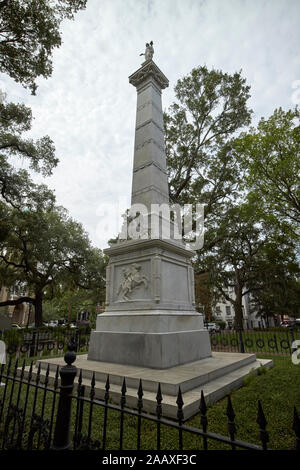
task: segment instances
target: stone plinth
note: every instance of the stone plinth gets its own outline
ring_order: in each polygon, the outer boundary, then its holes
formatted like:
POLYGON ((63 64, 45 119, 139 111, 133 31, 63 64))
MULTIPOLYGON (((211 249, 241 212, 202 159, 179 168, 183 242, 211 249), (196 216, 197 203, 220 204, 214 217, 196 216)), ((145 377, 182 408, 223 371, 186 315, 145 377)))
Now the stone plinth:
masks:
MULTIPOLYGON (((255 354, 248 354, 213 352, 211 357, 187 364, 166 369, 152 369, 148 367, 142 367, 87 360, 87 355, 78 355, 74 364, 77 368, 77 376, 74 383, 77 383, 79 372, 82 371, 82 383, 85 387, 87 397, 89 393, 92 376, 95 371, 95 398, 104 400, 106 379, 109 374, 110 386, 110 399, 117 404, 120 404, 122 382, 126 378, 126 407, 137 408, 137 393, 140 379, 142 380, 143 390, 143 410, 151 413, 156 414, 156 393, 160 382, 163 399, 162 404, 162 412, 164 417, 177 418, 177 409, 176 400, 180 385, 184 404, 183 409, 184 417, 188 418, 199 411, 199 404, 202 389, 207 404, 212 403, 222 398, 231 391, 241 386, 245 378, 251 373, 255 373, 260 366, 272 367, 272 360, 256 359, 255 354)), ((55 377, 56 367, 65 365, 63 358, 38 360, 33 372, 33 381, 36 375, 38 364, 41 363, 41 383, 44 380, 48 364, 50 365, 49 383, 52 383, 55 377)), ((26 378, 30 367, 26 366, 24 377, 26 378)))
POLYGON ((107 269, 106 312, 97 317, 96 330, 92 332, 88 356, 88 360, 94 360, 162 369, 198 360, 211 355, 209 334, 203 325, 203 316, 195 311, 194 286, 194 274, 189 260, 193 254, 178 242, 161 240, 138 240, 121 243, 105 251, 111 257, 107 269), (124 273, 132 271, 140 283, 126 290, 126 278, 124 281, 124 273))

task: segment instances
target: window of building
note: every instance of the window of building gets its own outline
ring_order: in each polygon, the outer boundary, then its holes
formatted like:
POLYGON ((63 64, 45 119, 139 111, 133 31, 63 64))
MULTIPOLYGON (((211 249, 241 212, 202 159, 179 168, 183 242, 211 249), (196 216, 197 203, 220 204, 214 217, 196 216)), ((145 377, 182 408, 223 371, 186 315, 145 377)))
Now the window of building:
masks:
POLYGON ((216 312, 217 316, 221 316, 221 309, 218 305, 216 308, 216 312))
POLYGON ((226 306, 226 315, 230 316, 231 314, 231 307, 230 306, 226 306))

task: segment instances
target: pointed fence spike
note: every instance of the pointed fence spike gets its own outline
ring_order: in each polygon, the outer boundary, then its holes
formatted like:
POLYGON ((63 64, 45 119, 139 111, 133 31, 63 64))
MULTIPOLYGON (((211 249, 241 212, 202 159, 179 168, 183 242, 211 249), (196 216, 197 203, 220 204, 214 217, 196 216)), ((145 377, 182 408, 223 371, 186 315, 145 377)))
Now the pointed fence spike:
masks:
POLYGON ((54 382, 53 386, 54 384, 54 389, 56 390, 58 386, 58 382, 59 370, 59 366, 57 365, 55 376, 54 382))
POLYGON ((124 376, 121 392, 122 392, 122 395, 125 395, 127 391, 126 386, 126 381, 124 376))
POLYGON ((10 357, 9 359, 7 371, 7 374, 8 376, 11 368, 12 358, 10 357))
POLYGON ((40 361, 38 367, 38 368, 36 376, 36 384, 38 384, 40 380, 41 365, 40 361))
POLYGON ((182 407, 184 403, 182 397, 181 387, 179 385, 178 395, 177 393, 177 398, 176 402, 179 408, 183 408, 182 407))
POLYGON ((123 408, 126 402, 126 395, 125 397, 127 389, 126 388, 126 381, 124 376, 122 387, 121 390, 121 399, 120 403, 122 408, 123 408))
POLYGON ((156 398, 157 403, 159 403, 159 405, 162 401, 163 400, 161 390, 161 385, 159 382, 158 387, 156 398))
MULTIPOLYGON (((235 415, 232 404, 230 395, 228 393, 227 398, 227 404, 226 413, 228 420, 227 426, 230 437, 232 441, 234 441, 236 432, 236 425, 234 421, 235 417, 235 415)), ((233 449, 235 448, 233 444, 233 449)))
POLYGON ((19 359, 17 359, 15 363, 14 372, 14 378, 16 376, 17 372, 19 359))
POLYGON ((293 420, 293 424, 292 429, 294 430, 296 437, 296 450, 299 451, 300 451, 300 421, 299 416, 295 405, 294 407, 293 420))
POLYGON ((138 408, 138 411, 141 412, 143 405, 143 399, 142 401, 143 394, 142 381, 140 378, 138 392, 137 391, 138 398, 137 404, 138 408))
POLYGON ((181 423, 184 417, 184 416, 182 408, 184 403, 182 398, 182 394, 180 386, 179 387, 176 403, 178 408, 177 411, 177 416, 179 423, 181 423))
POLYGON ((266 429, 267 421, 264 414, 260 399, 259 401, 258 399, 258 412, 257 419, 256 421, 260 428, 260 439, 262 443, 263 449, 263 450, 267 450, 267 444, 269 441, 269 435, 266 429))
POLYGON ((142 382, 141 378, 139 382, 138 395, 139 399, 142 399, 143 395, 143 391, 142 382))
POLYGON ((32 378, 33 362, 34 361, 31 361, 29 370, 28 375, 28 382, 30 382, 32 378))
POLYGON ((258 400, 258 413, 256 422, 257 422, 262 429, 265 429, 267 424, 267 423, 260 400, 258 400))
POLYGON ((45 377, 44 385, 47 387, 49 380, 50 366, 49 362, 48 364, 45 377))
POLYGON ((105 390, 104 400, 105 398, 105 402, 107 405, 109 398, 109 392, 110 386, 109 375, 107 375, 106 383, 105 388, 106 392, 105 390))
POLYGON ((95 386, 95 372, 93 372, 91 383, 92 388, 96 387, 95 386))
POLYGON ((107 375, 106 385, 105 386, 106 392, 108 392, 110 388, 110 386, 109 375, 107 375))
POLYGON ((229 421, 234 422, 235 416, 235 415, 232 404, 230 395, 227 395, 227 405, 226 414, 229 420, 229 421))
POLYGON ((95 372, 93 372, 93 374, 91 382, 90 396, 91 400, 93 400, 95 395, 95 382, 96 384, 95 377, 95 372))
POLYGON ((207 407, 204 396, 203 390, 201 390, 201 395, 199 408, 201 412, 201 414, 205 416, 207 412, 207 407))
POLYGON ((82 369, 80 369, 78 378, 77 389, 77 393, 79 396, 81 388, 82 384, 82 369))
POLYGON ((159 382, 158 384, 158 388, 156 398, 157 405, 156 408, 156 414, 158 419, 160 419, 162 415, 162 407, 161 403, 163 399, 162 396, 161 390, 161 386, 159 382))
MULTIPOLYGON (((208 420, 207 416, 206 415, 207 411, 207 407, 204 396, 203 390, 201 390, 201 395, 199 407, 201 415, 200 420, 201 425, 204 432, 205 433, 207 432, 208 420)), ((207 438, 203 436, 204 450, 207 450, 207 438)))
POLYGON ((292 429, 293 429, 295 433, 297 438, 299 439, 300 437, 300 419, 297 411, 296 406, 294 406, 293 419, 293 424, 292 429))

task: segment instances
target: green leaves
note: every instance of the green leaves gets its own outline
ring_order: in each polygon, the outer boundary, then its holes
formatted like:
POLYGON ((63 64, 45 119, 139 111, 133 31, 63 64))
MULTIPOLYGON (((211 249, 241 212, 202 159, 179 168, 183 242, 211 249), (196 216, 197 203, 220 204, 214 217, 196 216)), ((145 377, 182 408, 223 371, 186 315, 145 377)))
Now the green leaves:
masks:
POLYGON ((100 298, 100 290, 104 288, 104 271, 106 262, 101 250, 92 247, 87 235, 81 225, 70 218, 66 210, 52 205, 47 209, 45 200, 42 208, 28 209, 11 208, 3 203, 0 206, 0 214, 6 221, 2 232, 2 249, 0 253, 0 280, 7 285, 13 285, 16 281, 24 283, 28 292, 38 294, 40 299, 47 298, 52 298, 57 290, 61 290, 65 286, 77 286, 89 290, 98 290, 100 298))
POLYGON ((169 171, 170 197, 175 202, 180 202, 181 198, 185 199, 186 191, 192 194, 194 188, 202 187, 207 193, 204 201, 210 203, 209 194, 214 193, 213 197, 215 198, 219 180, 226 176, 218 172, 214 162, 218 160, 218 154, 223 152, 223 146, 228 145, 233 134, 241 127, 250 123, 251 110, 247 109, 247 100, 249 96, 249 87, 241 76, 241 72, 230 75, 217 70, 209 71, 206 66, 194 68, 190 74, 177 82, 175 89, 176 97, 179 101, 170 106, 169 113, 165 113, 164 118, 166 137, 166 152, 169 171))
POLYGON ((42 76, 46 78, 50 76, 52 72, 52 63, 51 56, 54 48, 61 46, 61 37, 59 29, 60 23, 64 18, 73 19, 75 12, 86 7, 86 0, 55 0, 52 2, 45 0, 10 0, 0 2, 0 72, 6 73, 16 81, 31 89, 33 95, 37 87, 35 81, 37 77, 42 76))
POLYGON ((299 123, 300 113, 296 106, 295 109, 285 112, 280 108, 274 111, 273 115, 268 120, 262 119, 259 123, 257 129, 251 129, 249 133, 241 135, 234 143, 236 154, 243 167, 248 169, 245 180, 246 186, 249 192, 249 200, 259 197, 261 201, 261 205, 267 218, 276 220, 279 225, 289 224, 291 232, 299 234, 300 212, 300 185, 299 181, 300 167, 300 127, 299 123))

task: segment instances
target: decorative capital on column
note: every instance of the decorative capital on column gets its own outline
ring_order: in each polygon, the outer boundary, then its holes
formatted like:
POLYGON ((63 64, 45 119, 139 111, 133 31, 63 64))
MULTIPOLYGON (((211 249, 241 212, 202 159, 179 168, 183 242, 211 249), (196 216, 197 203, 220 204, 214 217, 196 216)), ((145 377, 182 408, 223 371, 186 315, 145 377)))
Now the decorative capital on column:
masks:
POLYGON ((140 69, 139 69, 129 77, 129 83, 130 83, 137 88, 139 87, 152 77, 160 88, 160 89, 164 89, 169 86, 169 81, 159 68, 154 62, 153 60, 146 60, 142 65, 140 69))

